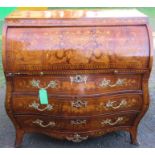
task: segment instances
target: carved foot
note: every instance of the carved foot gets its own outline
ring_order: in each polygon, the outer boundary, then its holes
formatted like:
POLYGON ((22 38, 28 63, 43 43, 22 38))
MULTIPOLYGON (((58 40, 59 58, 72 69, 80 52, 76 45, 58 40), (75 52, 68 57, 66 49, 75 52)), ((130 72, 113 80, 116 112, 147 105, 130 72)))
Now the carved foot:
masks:
POLYGON ((137 145, 138 147, 139 144, 137 140, 137 129, 136 128, 132 128, 130 131, 130 134, 131 144, 137 145))
POLYGON ((15 143, 15 147, 20 147, 23 139, 24 133, 24 131, 20 129, 17 129, 16 132, 16 138, 15 143))

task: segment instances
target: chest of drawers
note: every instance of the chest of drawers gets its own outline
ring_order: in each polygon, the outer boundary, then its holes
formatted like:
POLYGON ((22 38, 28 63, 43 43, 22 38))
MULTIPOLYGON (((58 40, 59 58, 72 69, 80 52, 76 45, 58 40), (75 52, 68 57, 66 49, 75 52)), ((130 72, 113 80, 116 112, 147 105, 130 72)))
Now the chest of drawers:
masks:
POLYGON ((6 80, 7 89, 6 96, 6 110, 16 129, 16 138, 15 145, 19 147, 25 133, 34 132, 42 133, 59 139, 63 139, 75 142, 80 142, 89 138, 103 135, 109 132, 120 130, 124 130, 129 132, 131 136, 131 142, 136 144, 137 129, 138 125, 148 108, 149 104, 149 100, 148 81, 152 65, 152 39, 147 17, 134 10, 122 11, 114 10, 112 17, 110 11, 56 10, 51 11, 15 11, 6 18, 3 33, 3 63, 6 80), (46 91, 48 98, 48 104, 41 104, 41 98, 39 95, 40 90, 46 91))

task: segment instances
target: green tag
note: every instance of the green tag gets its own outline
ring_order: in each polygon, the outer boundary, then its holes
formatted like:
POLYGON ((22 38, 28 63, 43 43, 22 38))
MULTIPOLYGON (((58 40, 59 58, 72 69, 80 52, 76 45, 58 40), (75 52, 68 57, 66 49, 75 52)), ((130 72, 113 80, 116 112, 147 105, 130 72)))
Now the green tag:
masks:
POLYGON ((48 95, 46 90, 44 89, 40 89, 39 91, 39 95, 40 103, 43 104, 48 104, 48 95))

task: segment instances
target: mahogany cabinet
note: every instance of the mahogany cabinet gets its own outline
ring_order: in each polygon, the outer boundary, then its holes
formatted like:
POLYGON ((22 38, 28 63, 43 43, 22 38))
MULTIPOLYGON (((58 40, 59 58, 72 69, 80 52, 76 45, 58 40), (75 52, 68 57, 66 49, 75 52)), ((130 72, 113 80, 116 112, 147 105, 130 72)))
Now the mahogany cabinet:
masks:
POLYGON ((7 113, 14 125, 16 130, 16 138, 15 145, 19 147, 25 133, 32 132, 43 133, 55 138, 78 142, 94 137, 103 135, 109 132, 120 130, 128 131, 131 136, 131 142, 136 144, 137 128, 140 121, 149 107, 149 99, 148 82, 152 65, 152 38, 151 31, 148 24, 148 17, 135 10, 115 10, 111 11, 91 10, 54 10, 52 11, 15 11, 6 18, 3 33, 3 64, 7 87, 5 104, 7 113), (41 103, 40 90, 44 90, 48 103, 41 103))

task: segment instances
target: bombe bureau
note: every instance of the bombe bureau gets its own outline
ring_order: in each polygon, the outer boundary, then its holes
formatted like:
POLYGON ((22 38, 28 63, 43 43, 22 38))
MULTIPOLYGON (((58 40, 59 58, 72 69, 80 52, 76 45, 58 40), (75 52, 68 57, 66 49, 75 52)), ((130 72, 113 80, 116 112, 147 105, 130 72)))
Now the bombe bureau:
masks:
POLYGON ((149 104, 149 100, 148 81, 152 65, 152 39, 151 32, 148 25, 148 17, 135 10, 122 11, 114 10, 113 12, 97 10, 92 11, 84 10, 54 10, 50 11, 15 11, 5 19, 5 23, 3 31, 3 63, 6 80, 7 89, 6 94, 6 110, 16 129, 16 140, 15 145, 18 146, 21 144, 24 134, 32 132, 41 133, 60 139, 63 139, 75 142, 80 142, 89 138, 103 135, 109 132, 121 130, 128 131, 131 136, 131 142, 136 144, 137 129, 138 125, 148 108, 149 104))

